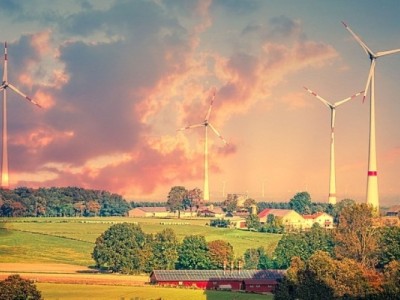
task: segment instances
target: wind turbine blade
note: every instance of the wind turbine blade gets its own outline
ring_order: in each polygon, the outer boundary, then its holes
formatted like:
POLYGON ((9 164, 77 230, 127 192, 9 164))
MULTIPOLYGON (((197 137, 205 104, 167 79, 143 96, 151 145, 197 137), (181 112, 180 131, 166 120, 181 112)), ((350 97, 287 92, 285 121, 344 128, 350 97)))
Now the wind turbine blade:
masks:
POLYGON ((359 36, 354 33, 346 23, 342 21, 342 22, 345 27, 355 39, 360 45, 369 57, 370 56, 376 57, 376 56, 373 51, 369 49, 367 45, 363 42, 359 36))
POLYGON ((8 62, 7 55, 7 42, 4 43, 5 47, 4 54, 5 52, 4 61, 3 78, 3 83, 4 83, 8 81, 7 62, 8 62))
POLYGON ((364 91, 360 91, 362 92, 359 92, 353 95, 352 96, 340 101, 337 102, 333 105, 336 107, 337 107, 343 104, 348 101, 353 99, 363 93, 364 93, 364 91))
POLYGON ((190 125, 179 129, 176 131, 183 131, 189 129, 200 127, 202 127, 206 125, 204 124, 197 124, 193 125, 190 125))
POLYGON ((205 117, 205 120, 208 121, 211 113, 212 107, 216 94, 216 90, 214 87, 213 90, 211 92, 211 97, 210 97, 211 99, 209 108, 207 113, 205 117))
POLYGON ((393 49, 395 50, 381 51, 376 53, 376 56, 379 57, 392 54, 400 52, 400 49, 393 49))
POLYGON ((41 105, 40 105, 35 101, 17 89, 16 87, 9 83, 8 86, 9 87, 15 92, 24 98, 29 101, 33 104, 41 108, 42 108, 41 105))
POLYGON ((363 103, 364 103, 366 96, 368 92, 369 87, 372 77, 374 73, 375 64, 376 62, 374 58, 371 62, 370 70, 369 73, 367 81, 365 91, 364 89, 363 103))
POLYGON ((306 87, 303 88, 306 89, 310 94, 314 96, 318 99, 329 108, 332 108, 333 106, 333 105, 323 98, 313 91, 309 89, 306 87))
POLYGON ((215 128, 209 123, 208 122, 208 126, 210 126, 210 127, 219 138, 226 144, 227 144, 227 142, 215 128))

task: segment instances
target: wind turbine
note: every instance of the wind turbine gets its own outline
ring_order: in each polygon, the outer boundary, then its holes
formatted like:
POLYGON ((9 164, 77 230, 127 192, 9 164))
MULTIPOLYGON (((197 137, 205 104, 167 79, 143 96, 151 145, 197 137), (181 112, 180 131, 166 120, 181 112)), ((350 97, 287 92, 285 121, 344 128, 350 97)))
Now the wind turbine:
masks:
POLYGON ((330 159, 330 179, 329 190, 328 203, 332 204, 336 204, 336 175, 335 168, 334 133, 335 119, 336 113, 336 108, 341 105, 349 101, 363 93, 364 92, 360 92, 353 95, 352 96, 334 103, 333 104, 329 102, 320 96, 316 93, 306 87, 304 87, 307 91, 321 101, 325 105, 330 109, 331 113, 331 136, 330 159))
POLYGON ((370 204, 376 211, 377 214, 379 210, 379 201, 378 184, 377 171, 376 148, 375 114, 375 67, 377 58, 388 55, 400 52, 400 49, 388 50, 389 51, 374 52, 362 41, 360 37, 355 34, 346 23, 342 22, 346 28, 363 49, 371 61, 370 68, 365 90, 364 91, 364 96, 363 100, 364 102, 369 86, 371 86, 370 99, 370 113, 369 136, 369 151, 367 181, 367 204, 370 204))
POLYGON ((7 65, 8 61, 7 54, 7 44, 5 41, 5 52, 3 74, 3 80, 0 87, 0 91, 3 90, 3 112, 2 117, 3 115, 2 130, 2 161, 1 184, 1 188, 5 189, 9 189, 9 183, 8 160, 8 150, 7 143, 8 139, 7 132, 7 89, 9 88, 13 91, 33 104, 39 107, 41 107, 39 104, 23 93, 13 85, 8 82, 8 74, 7 65))
POLYGON ((213 132, 226 144, 227 144, 226 140, 225 140, 209 121, 209 119, 211 112, 216 93, 215 89, 213 89, 211 97, 210 105, 204 120, 202 123, 188 126, 177 130, 180 131, 200 127, 204 127, 205 129, 205 133, 204 156, 204 199, 205 201, 209 201, 210 197, 209 192, 209 188, 208 165, 208 128, 210 127, 213 132))

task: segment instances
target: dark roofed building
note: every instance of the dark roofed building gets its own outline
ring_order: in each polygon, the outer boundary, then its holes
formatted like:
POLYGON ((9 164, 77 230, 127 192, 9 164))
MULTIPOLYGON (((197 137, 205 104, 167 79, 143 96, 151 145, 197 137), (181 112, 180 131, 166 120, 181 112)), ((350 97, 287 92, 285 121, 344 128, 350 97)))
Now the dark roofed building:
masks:
POLYGON ((259 292, 257 293, 273 292, 275 289, 279 281, 283 276, 285 271, 281 270, 226 270, 154 270, 150 275, 150 282, 153 284, 165 285, 188 286, 188 287, 195 286, 202 289, 230 290, 234 291, 259 292))

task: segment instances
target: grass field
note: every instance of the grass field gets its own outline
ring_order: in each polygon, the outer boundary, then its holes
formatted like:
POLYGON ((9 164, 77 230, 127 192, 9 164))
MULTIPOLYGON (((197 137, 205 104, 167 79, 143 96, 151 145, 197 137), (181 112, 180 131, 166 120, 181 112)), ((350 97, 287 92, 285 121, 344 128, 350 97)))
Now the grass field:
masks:
POLYGON ((190 289, 170 288, 165 288, 149 286, 141 287, 115 286, 89 285, 73 284, 65 284, 37 283, 37 287, 42 293, 43 298, 47 300, 85 300, 89 299, 104 300, 148 300, 152 299, 175 300, 273 300, 273 295, 263 295, 214 291, 207 291, 190 289))
POLYGON ((91 254, 96 238, 113 224, 120 222, 131 222, 138 223, 146 234, 159 232, 168 227, 172 228, 181 241, 186 235, 197 234, 204 235, 207 241, 221 239, 231 243, 237 256, 241 256, 246 249, 262 246, 266 248, 267 252, 272 252, 280 239, 280 235, 245 231, 236 229, 218 228, 206 226, 207 219, 181 220, 173 219, 131 218, 116 217, 112 218, 22 218, 0 219, 3 228, 0 232, 1 243, 0 248, 0 262, 36 262, 63 263, 87 266, 93 265, 91 254))
POLYGON ((95 265, 91 255, 96 239, 113 224, 124 222, 133 222, 139 224, 145 233, 157 233, 168 227, 173 229, 180 241, 187 235, 196 234, 204 235, 207 241, 221 239, 229 242, 233 245, 236 256, 241 256, 246 249, 262 246, 271 254, 280 239, 280 235, 252 232, 242 230, 210 227, 206 225, 209 219, 162 219, 115 217, 111 218, 0 218, 0 277, 4 278, 10 274, 19 273, 27 278, 34 279, 45 300, 79 300, 84 299, 148 300, 152 299, 175 300, 221 300, 268 300, 273 299, 271 295, 264 295, 172 288, 164 288, 144 285, 148 276, 123 278, 117 274, 90 274, 91 270, 86 267, 95 265), (76 269, 84 271, 73 271, 76 269))

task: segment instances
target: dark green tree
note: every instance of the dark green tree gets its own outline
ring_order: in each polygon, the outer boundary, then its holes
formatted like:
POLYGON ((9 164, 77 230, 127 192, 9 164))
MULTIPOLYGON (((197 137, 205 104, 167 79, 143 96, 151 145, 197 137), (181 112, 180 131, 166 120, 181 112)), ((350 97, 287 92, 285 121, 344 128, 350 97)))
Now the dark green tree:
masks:
POLYGON ((261 225, 260 220, 258 216, 253 214, 250 214, 246 219, 246 225, 249 230, 254 230, 258 231, 260 229, 261 225))
POLYGON ((300 214, 310 214, 312 211, 311 207, 312 205, 311 198, 308 192, 300 192, 295 195, 289 202, 290 208, 294 210, 300 214))
POLYGON ((317 224, 314 224, 309 232, 293 233, 285 234, 279 242, 274 252, 277 264, 281 268, 288 268, 293 257, 299 257, 303 260, 307 260, 310 256, 318 250, 325 251, 332 255, 334 247, 334 242, 333 237, 330 231, 326 231, 317 224))
POLYGON ((254 248, 250 248, 246 250, 243 256, 244 260, 244 269, 248 269, 253 270, 258 268, 260 256, 258 250, 254 248))
POLYGON ((146 237, 139 225, 125 223, 113 225, 97 238, 92 256, 96 263, 97 267, 111 270, 115 272, 125 273, 129 274, 134 273, 138 273, 145 268, 145 264, 143 252, 146 244, 146 237))
POLYGON ((204 236, 200 235, 189 235, 184 238, 182 243, 178 249, 178 261, 176 265, 177 269, 190 269, 197 270, 208 269, 210 266, 210 260, 208 254, 208 250, 207 243, 204 236))
POLYGON ((0 300, 39 300, 43 299, 40 292, 32 281, 21 278, 20 275, 11 275, 1 282, 0 280, 0 300))
POLYGON ((380 246, 378 250, 379 254, 379 266, 382 267, 394 260, 400 261, 400 227, 384 227, 380 229, 380 239, 379 244, 380 246))
POLYGON ((152 256, 153 254, 152 263, 152 269, 170 270, 175 268, 175 264, 178 258, 178 251, 179 243, 176 236, 174 231, 170 228, 165 228, 162 232, 155 234, 152 245, 152 256))

